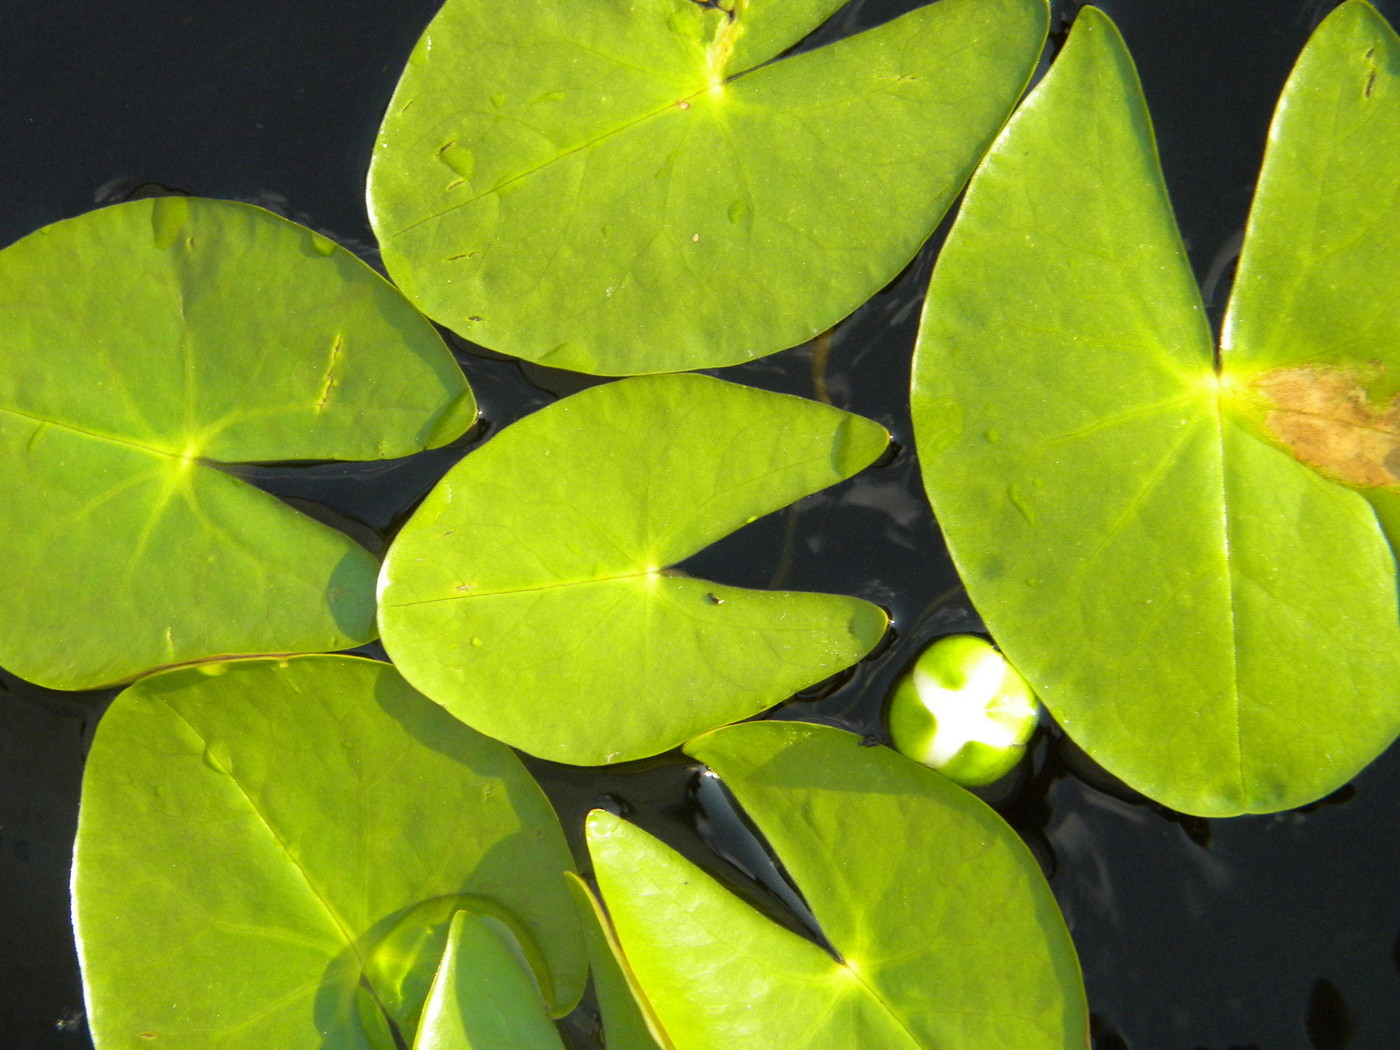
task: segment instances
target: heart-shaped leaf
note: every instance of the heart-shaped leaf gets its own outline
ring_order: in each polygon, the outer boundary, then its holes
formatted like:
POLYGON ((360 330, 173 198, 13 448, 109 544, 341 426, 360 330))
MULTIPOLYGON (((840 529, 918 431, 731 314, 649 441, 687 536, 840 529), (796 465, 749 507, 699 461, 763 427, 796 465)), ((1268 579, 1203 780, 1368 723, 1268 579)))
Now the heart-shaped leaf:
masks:
POLYGON ((854 474, 879 456, 889 437, 879 424, 818 403, 693 375, 668 375, 613 382, 573 395, 515 424, 458 463, 433 490, 392 544, 381 573, 379 621, 384 643, 408 680, 472 726, 535 755, 583 765, 622 761, 659 753, 702 731, 753 715, 854 662, 876 645, 888 622, 881 609, 852 597, 739 590, 666 569, 749 521, 854 474))
POLYGON ((472 422, 476 408, 460 372, 432 327, 380 276, 325 238, 254 207, 226 202, 164 197, 119 205, 49 226, 0 251, 0 555, 7 566, 0 663, 22 677, 56 688, 88 688, 128 679, 152 668, 221 655, 346 648, 372 638, 374 560, 354 542, 214 467, 219 462, 400 456, 452 439, 472 422))
POLYGON ((1219 365, 1158 169, 1148 116, 1131 62, 1110 20, 1086 7, 1054 68, 1014 117, 974 180, 931 282, 915 363, 914 415, 926 488, 970 596, 1002 648, 1064 728, 1097 760, 1135 788, 1176 809, 1211 817, 1302 805, 1339 787, 1400 731, 1400 644, 1394 558, 1367 500, 1289 455, 1285 430, 1268 421, 1333 383, 1337 375, 1374 357, 1400 365, 1398 346, 1372 337, 1395 329, 1395 319, 1370 300, 1378 280, 1395 280, 1400 213, 1376 202, 1400 195, 1395 37, 1368 6, 1353 1, 1329 18, 1311 40, 1280 105, 1230 331, 1219 365), (1356 183, 1348 173, 1374 165, 1389 174, 1356 183), (1316 309, 1306 296, 1331 281, 1316 309))
POLYGON ((859 738, 839 730, 785 721, 732 726, 694 741, 686 748, 719 774, 772 847, 811 909, 832 952, 774 923, 647 834, 601 810, 589 815, 588 834, 597 877, 627 960, 676 1050, 848 1050, 852 1047, 955 1050, 1015 1047, 1019 1050, 1067 1050, 1088 1045, 1087 1016, 1075 953, 1048 886, 1028 850, 992 810, 945 778, 884 748, 863 748, 859 738))
MULTIPOLYGON (((364 1050, 372 1045, 356 1012, 362 981, 373 998, 383 965, 368 965, 390 932, 424 903, 443 896, 484 902, 513 919, 507 924, 545 966, 539 977, 551 1012, 566 1012, 581 993, 586 967, 577 914, 562 873, 573 868, 560 828, 547 801, 508 747, 476 734, 415 692, 386 664, 348 657, 312 656, 210 664, 170 671, 141 680, 120 695, 99 724, 85 775, 74 868, 75 920, 92 1027, 99 1047, 178 1046, 258 1050, 364 1050)), ((383 988, 387 1015, 398 986, 383 988)), ((426 960, 429 980, 440 954, 426 960)))
POLYGON ((1047 16, 1044 0, 944 0, 845 41, 769 62, 840 5, 838 0, 642 0, 573 0, 568 4, 448 0, 420 40, 390 104, 370 168, 370 215, 392 277, 428 315, 485 346, 559 367, 603 374, 633 374, 731 364, 802 342, 834 324, 895 276, 938 223, 1026 83, 1044 41, 1047 16))

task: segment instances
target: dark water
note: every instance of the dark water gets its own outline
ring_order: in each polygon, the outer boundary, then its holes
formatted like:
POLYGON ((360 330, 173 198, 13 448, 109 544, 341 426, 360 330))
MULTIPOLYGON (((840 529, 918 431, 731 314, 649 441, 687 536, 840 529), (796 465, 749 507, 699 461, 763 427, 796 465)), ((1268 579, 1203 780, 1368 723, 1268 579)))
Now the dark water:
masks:
MULTIPOLYGON (((1051 732, 997 802, 1044 862, 1080 949, 1100 1050, 1389 1050, 1400 1045, 1400 899, 1400 755, 1393 749, 1334 798, 1302 812, 1226 821, 1191 820, 1127 799, 1051 732)), ((253 0, 235 5, 176 4, 157 0, 4 0, 0 23, 0 245, 43 225, 152 188, 253 201, 308 224, 369 255, 373 247, 362 204, 365 167, 381 111, 409 49, 436 6, 431 0, 253 0)), ((958 585, 920 491, 906 407, 909 359, 932 252, 926 251, 907 274, 835 331, 827 348, 802 347, 723 374, 755 385, 830 399, 888 425, 903 450, 885 465, 744 530, 686 566, 730 583, 855 593, 893 610, 893 644, 848 676, 780 709, 774 717, 815 719, 878 735, 880 702, 891 681, 930 637, 980 626, 958 585)), ((1323 0, 1105 0, 1140 64, 1171 189, 1197 274, 1222 306, 1275 96, 1310 29, 1333 5, 1323 0)), ((67 872, 84 748, 107 695, 50 693, 0 676, 0 1049, 89 1047, 67 909, 67 872)), ((684 757, 668 756, 600 772, 532 762, 576 842, 581 814, 598 803, 620 810, 731 879, 762 908, 782 910, 763 863, 713 785, 704 785, 684 757)), ((392 464, 259 469, 255 480, 284 497, 323 504, 353 522, 357 538, 380 544, 462 450, 444 450, 392 464)), ((480 396, 488 433, 578 387, 579 378, 475 354, 463 346, 462 364, 480 396)), ((880 21, 915 5, 912 0, 856 0, 831 31, 880 21)), ((584 1017, 573 1028, 579 1047, 588 1045, 584 1017)), ((1395 22, 1400 3, 1379 5, 1395 22)))

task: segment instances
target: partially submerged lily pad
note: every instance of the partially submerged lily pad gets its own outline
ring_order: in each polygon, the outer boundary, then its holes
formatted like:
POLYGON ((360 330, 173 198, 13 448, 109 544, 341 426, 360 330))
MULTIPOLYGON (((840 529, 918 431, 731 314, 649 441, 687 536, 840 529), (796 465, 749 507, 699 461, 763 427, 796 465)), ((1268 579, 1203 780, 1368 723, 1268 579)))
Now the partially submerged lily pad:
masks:
POLYGON ((886 717, 894 749, 967 787, 988 785, 1006 774, 1019 762, 1038 722, 1038 703, 1027 682, 989 642, 974 635, 952 635, 937 640, 920 653, 912 667, 898 681, 887 702, 886 717))
POLYGON ((259 209, 235 203, 171 197, 121 204, 49 226, 0 251, 0 555, 6 566, 0 664, 21 677, 55 688, 89 688, 126 680, 150 669, 222 655, 343 649, 373 638, 373 558, 356 543, 216 468, 219 463, 304 459, 367 459, 406 455, 453 439, 473 422, 476 407, 464 379, 436 332, 392 287, 360 261, 322 236, 259 209))
MULTIPOLYGON (((586 967, 577 914, 562 874, 573 867, 553 810, 510 749, 462 725, 413 690, 386 664, 350 657, 308 656, 279 660, 238 661, 169 671, 143 679, 119 695, 99 725, 85 774, 74 866, 74 913, 89 1015, 98 1046, 198 1046, 231 1050, 367 1050, 395 1045, 371 1042, 356 1009, 363 980, 372 996, 388 969, 373 953, 406 920, 436 921, 422 903, 467 898, 480 914, 507 913, 514 936, 531 944, 524 957, 543 961, 539 980, 548 1009, 557 1016, 571 1008, 582 990, 586 967)), ((385 988, 384 1019, 403 1016, 400 992, 415 983, 398 974, 385 988)), ((436 951, 425 957, 416 987, 426 989, 439 960, 436 951)))
POLYGON ((1350 0, 1325 20, 1309 43, 1281 99, 1218 362, 1200 299, 1171 214, 1140 89, 1125 47, 1107 16, 1086 7, 1055 65, 1008 125, 973 182, 931 280, 915 362, 913 408, 925 485, 968 593, 999 644, 1070 736, 1109 771, 1162 804, 1204 817, 1275 811, 1309 803, 1344 784, 1400 732, 1400 637, 1394 556, 1370 503, 1397 536, 1394 491, 1375 471, 1387 469, 1386 403, 1400 383, 1400 329, 1388 290, 1400 276, 1400 214, 1390 204, 1400 192, 1400 54, 1395 35, 1368 4, 1350 0))
POLYGON ((849 1050, 854 1046, 914 1050, 1070 1050, 1088 1045, 1087 1014, 1075 952, 1048 886, 1030 852, 992 810, 945 778, 884 748, 863 748, 859 737, 831 728, 782 721, 731 726, 693 741, 687 749, 721 776, 770 845, 810 907, 829 949, 777 925, 652 837, 603 810, 591 814, 587 828, 596 874, 628 963, 675 1050, 849 1050))
POLYGON ((389 105, 369 171, 370 214, 390 274, 425 313, 479 344, 553 366, 602 374, 635 374, 732 364, 808 340, 841 319, 900 272, 941 218, 1027 83, 1044 41, 1048 12, 1043 0, 945 0, 820 49, 773 60, 838 7, 842 0, 642 0, 571 0, 570 4, 448 0, 420 39, 389 105))
POLYGON ((882 453, 889 436, 877 423, 818 403, 693 375, 671 375, 616 381, 569 397, 516 423, 459 462, 432 491, 390 547, 380 579, 380 626, 385 646, 408 680, 472 726, 537 756, 579 764, 600 764, 658 754, 697 733, 750 716, 855 662, 875 646, 888 622, 883 611, 870 603, 843 596, 743 590, 680 574, 669 568, 747 522, 856 473, 882 453))

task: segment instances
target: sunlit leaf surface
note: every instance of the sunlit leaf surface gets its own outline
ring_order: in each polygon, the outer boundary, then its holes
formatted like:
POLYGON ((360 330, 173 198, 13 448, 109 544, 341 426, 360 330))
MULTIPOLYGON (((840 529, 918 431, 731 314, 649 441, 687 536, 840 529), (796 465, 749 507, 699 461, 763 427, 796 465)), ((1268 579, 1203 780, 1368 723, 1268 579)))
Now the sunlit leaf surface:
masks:
POLYGON ((786 721, 731 726, 693 741, 686 749, 718 773, 771 846, 813 912, 831 951, 773 922, 651 836, 602 810, 589 816, 589 842, 597 877, 627 960, 677 1050, 848 1050, 858 1046, 892 1050, 1081 1049, 1087 1045, 1087 1016, 1077 962, 1066 930, 1039 867, 1012 830, 976 798, 939 775, 884 748, 863 748, 859 737, 834 729, 786 721))
POLYGON ((171 197, 118 205, 46 227, 0 252, 0 556, 5 564, 0 664, 22 677, 57 688, 87 688, 127 679, 152 668, 219 655, 337 649, 373 636, 373 558, 349 539, 216 468, 218 463, 304 459, 364 459, 406 455, 460 435, 476 415, 465 381, 437 334, 398 293, 355 257, 314 232, 243 204, 171 197))
POLYGON ((1394 36, 1368 6, 1352 1, 1327 20, 1308 46, 1280 106, 1220 365, 1167 201, 1135 70, 1107 17, 1086 8, 1053 70, 1017 113, 974 180, 931 282, 916 358, 913 403, 925 484, 968 592, 998 642, 1061 724, 1092 756, 1131 785, 1175 809, 1208 816, 1286 809, 1314 800, 1346 782, 1400 731, 1400 648, 1394 558, 1367 499, 1391 499, 1338 462, 1320 463, 1300 450, 1309 427, 1334 447, 1347 439, 1339 414, 1387 411, 1355 393, 1367 377, 1395 389, 1396 319, 1377 297, 1399 275, 1400 209, 1400 157, 1394 36))
MULTIPOLYGON (((577 913, 562 873, 573 867, 557 821, 545 798, 509 749, 476 733, 415 692, 386 664, 348 657, 310 656, 204 665, 146 677, 118 697, 99 725, 85 776, 74 869, 75 919, 90 1019, 99 1048, 204 1047, 214 1050, 363 1050, 370 1047, 355 1002, 363 973, 382 939, 417 906, 448 895, 463 895, 504 911, 544 965, 545 998, 555 1014, 570 1009, 582 989, 586 966, 577 913)), ((427 958, 426 989, 441 952, 440 947, 427 958)))
POLYGON ((583 917, 585 941, 589 958, 592 987, 598 1002, 604 1044, 608 1050, 675 1050, 664 1036, 621 952, 599 901, 585 883, 576 876, 571 876, 570 885, 583 917))
POLYGON ((369 172, 370 214, 390 273, 427 314, 480 344, 554 366, 602 374, 634 374, 730 364, 800 343, 832 325, 898 274, 939 221, 1022 90, 1041 50, 1047 18, 1044 0, 943 0, 847 40, 770 62, 840 5, 838 0, 640 0, 574 0, 567 4, 448 0, 418 43, 388 109, 369 172))
POLYGON ((547 1012, 534 979, 507 929, 470 911, 458 911, 452 919, 446 947, 423 1012, 423 1020, 412 1050, 564 1050, 562 1041, 547 1012))
POLYGON ((859 599, 827 595, 741 590, 677 573, 669 568, 749 521, 856 473, 880 455, 889 437, 879 424, 818 403, 689 374, 620 380, 578 393, 520 421, 463 459, 429 495, 389 549, 380 581, 380 630, 394 661, 416 687, 483 732, 541 757, 585 765, 626 760, 662 752, 699 732, 753 715, 856 661, 873 647, 887 626, 884 611, 859 599))

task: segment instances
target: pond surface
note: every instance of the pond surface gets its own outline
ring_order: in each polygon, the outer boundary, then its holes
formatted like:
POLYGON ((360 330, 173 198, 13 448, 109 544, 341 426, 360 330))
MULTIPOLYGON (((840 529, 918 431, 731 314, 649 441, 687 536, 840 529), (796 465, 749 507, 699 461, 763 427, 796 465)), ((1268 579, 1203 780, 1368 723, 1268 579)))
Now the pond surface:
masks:
MULTIPOLYGON (((1224 821, 1185 818, 1133 800, 1052 731, 1042 731, 1029 766, 990 796, 1042 859, 1080 949, 1100 1050, 1391 1050, 1400 1044, 1400 754, 1393 748, 1345 790, 1305 811, 1224 821)), ((252 0, 235 6, 101 0, 8 0, 0 10, 0 246, 50 222, 131 196, 166 190, 255 202, 307 224, 372 258, 362 193, 365 168, 382 109, 409 49, 437 5, 430 0, 252 0)), ((920 489, 906 407, 910 352, 933 249, 926 249, 906 274, 825 339, 724 373, 728 379, 819 398, 882 421, 902 448, 888 463, 751 526, 686 565, 729 584, 843 591, 885 605, 894 616, 894 641, 848 676, 778 710, 773 717, 814 719, 881 736, 880 704, 891 683, 928 639, 981 626, 958 584, 920 489)), ((1332 3, 1304 0, 1104 0, 1139 63, 1188 250, 1213 308, 1222 307, 1273 103, 1298 49, 1332 3)), ((84 751, 108 694, 55 694, 0 675, 0 1046, 14 1050, 89 1047, 67 907, 67 874, 84 751)), ((764 875, 762 860, 687 759, 668 757, 599 771, 532 762, 577 844, 581 814, 598 803, 620 810, 731 880, 764 875)), ((387 464, 259 468, 253 480, 281 496, 324 506, 359 523, 357 538, 386 540, 425 490, 463 453, 459 447, 387 464)), ((482 402, 487 434, 590 381, 459 347, 461 361, 482 402)), ((823 34, 878 22, 915 5, 913 0, 856 0, 823 34)), ((589 1047, 587 1018, 577 1018, 570 1037, 589 1047)), ((758 883, 747 883, 754 899, 780 907, 758 883)), ((1400 2, 1378 4, 1395 23, 1400 2)), ((1057 20, 1075 5, 1056 3, 1057 20)))

